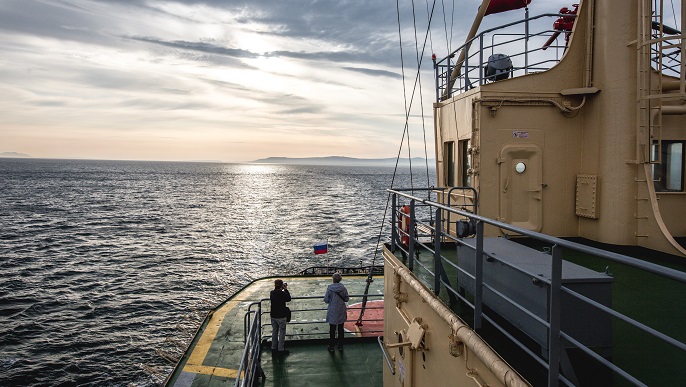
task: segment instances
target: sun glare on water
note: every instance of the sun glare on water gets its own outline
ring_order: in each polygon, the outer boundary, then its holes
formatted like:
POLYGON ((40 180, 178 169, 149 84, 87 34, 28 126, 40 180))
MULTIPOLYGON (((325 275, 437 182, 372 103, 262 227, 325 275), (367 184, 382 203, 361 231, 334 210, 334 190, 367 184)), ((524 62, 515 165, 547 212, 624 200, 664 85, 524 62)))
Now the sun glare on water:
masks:
POLYGON ((239 174, 254 175, 266 175, 275 173, 280 167, 276 165, 264 164, 246 164, 238 167, 237 171, 239 174))

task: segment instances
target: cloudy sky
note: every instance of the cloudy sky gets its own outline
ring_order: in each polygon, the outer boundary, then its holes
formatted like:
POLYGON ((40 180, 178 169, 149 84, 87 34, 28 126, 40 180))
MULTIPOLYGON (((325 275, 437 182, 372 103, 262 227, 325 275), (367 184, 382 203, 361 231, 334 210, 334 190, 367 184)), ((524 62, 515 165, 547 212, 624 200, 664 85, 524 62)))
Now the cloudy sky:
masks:
MULTIPOLYGON (((304 157, 336 155, 367 158, 394 157, 398 152, 404 126, 403 84, 395 0, 278 1, 191 0, 1 0, 0 11, 0 152, 21 152, 35 157, 154 160, 217 160, 239 162, 271 156, 304 157)), ((427 41, 423 79, 425 122, 422 126, 419 96, 415 97, 410 126, 412 156, 424 156, 424 128, 429 156, 433 157, 431 102, 434 95, 429 58, 432 51, 444 57, 450 40, 455 46, 462 42, 481 1, 461 0, 454 5, 448 0, 436 2, 432 32, 427 41)), ((412 2, 403 0, 399 2, 408 99, 416 66, 412 2)), ((425 37, 429 2, 414 1, 420 50, 425 37)), ((567 2, 557 0, 531 6, 532 13, 554 12, 567 2)))

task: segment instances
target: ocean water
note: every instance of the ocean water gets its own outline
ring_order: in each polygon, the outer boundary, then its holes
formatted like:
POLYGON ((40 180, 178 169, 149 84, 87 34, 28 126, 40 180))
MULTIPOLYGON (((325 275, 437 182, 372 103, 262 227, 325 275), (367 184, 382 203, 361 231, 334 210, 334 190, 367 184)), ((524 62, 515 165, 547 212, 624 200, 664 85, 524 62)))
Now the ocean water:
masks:
POLYGON ((410 181, 409 168, 399 169, 395 177, 393 168, 108 161, 0 159, 0 385, 161 385, 209 309, 255 278, 302 270, 309 266, 326 264, 352 266, 372 263, 390 187, 424 187, 435 183, 434 167, 418 166, 410 181), (312 245, 319 240, 329 240, 329 255, 314 257, 312 245))

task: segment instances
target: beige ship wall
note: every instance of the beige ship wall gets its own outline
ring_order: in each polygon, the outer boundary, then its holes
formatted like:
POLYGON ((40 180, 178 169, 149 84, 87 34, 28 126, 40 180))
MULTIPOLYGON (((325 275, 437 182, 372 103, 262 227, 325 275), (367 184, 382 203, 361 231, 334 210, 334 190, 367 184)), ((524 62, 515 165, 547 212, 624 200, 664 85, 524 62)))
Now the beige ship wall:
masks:
MULTIPOLYGON (((525 228, 561 236, 577 236, 579 232, 579 219, 575 214, 574 206, 576 175, 582 171, 582 148, 584 111, 565 117, 555 104, 578 106, 582 101, 582 97, 561 97, 560 90, 584 87, 584 72, 579 70, 586 63, 585 50, 569 50, 563 60, 553 70, 485 85, 441 103, 437 123, 437 138, 440 143, 472 138, 472 147, 477 148, 471 164, 476 173, 473 185, 479 191, 480 215, 502 220, 525 228), (526 156, 533 156, 536 168, 540 168, 541 178, 526 182, 522 195, 507 196, 514 190, 512 186, 515 176, 507 176, 511 170, 503 159, 514 153, 516 159, 519 145, 526 156), (515 205, 516 200, 523 200, 526 205, 515 205), (540 148, 540 155, 533 155, 536 147, 540 148)), ((437 146, 437 173, 439 184, 445 182, 442 146, 437 146)), ((585 39, 578 39, 574 43, 585 49, 585 39)), ((593 166, 597 165, 592 156, 585 162, 593 166)), ((491 235, 498 235, 499 230, 486 230, 491 235)), ((574 28, 586 28, 582 22, 574 28)), ((598 173, 594 168, 585 173, 598 173)), ((533 166, 527 161, 528 168, 533 166)))
POLYGON ((527 382, 503 360, 470 328, 465 324, 421 283, 412 274, 388 249, 384 248, 384 294, 394 296, 385 298, 384 315, 384 344, 394 371, 384 362, 383 385, 387 387, 438 386, 530 386, 527 382), (413 325, 424 330, 423 334, 414 334, 413 325), (414 340, 417 345, 394 346, 414 340))
MULTIPOLYGON (((476 174, 472 184, 479 192, 479 214, 529 229, 558 236, 578 236, 607 243, 625 245, 640 245, 679 254, 663 231, 679 236, 686 235, 686 205, 684 193, 653 193, 653 199, 660 207, 664 226, 660 231, 660 214, 646 214, 636 199, 648 191, 645 181, 640 182, 644 167, 636 152, 637 104, 636 2, 627 2, 626 6, 616 7, 617 2, 596 1, 595 10, 587 0, 581 4, 569 48, 560 62, 548 71, 484 85, 437 104, 437 173, 439 186, 446 182, 442 143, 470 138, 473 149, 472 167, 476 174), (514 165, 519 159, 527 163, 527 177, 514 173, 514 165), (650 217, 639 227, 637 218, 650 217), (569 89, 583 89, 570 94, 569 89)), ((665 116, 663 122, 663 138, 685 139, 686 135, 684 116, 665 116)), ((499 230, 486 230, 492 236, 499 230)))
POLYGON ((595 18, 596 30, 613 31, 614 39, 611 41, 597 32, 594 46, 593 85, 601 90, 597 98, 584 109, 587 116, 583 150, 583 173, 592 173, 600 176, 598 205, 599 211, 598 219, 580 219, 580 236, 608 243, 634 245, 638 243, 636 239, 636 163, 636 65, 637 61, 635 45, 630 45, 631 41, 636 39, 636 23, 626 21, 635 21, 637 7, 633 3, 622 7, 612 6, 604 1, 596 2, 596 14, 595 18))

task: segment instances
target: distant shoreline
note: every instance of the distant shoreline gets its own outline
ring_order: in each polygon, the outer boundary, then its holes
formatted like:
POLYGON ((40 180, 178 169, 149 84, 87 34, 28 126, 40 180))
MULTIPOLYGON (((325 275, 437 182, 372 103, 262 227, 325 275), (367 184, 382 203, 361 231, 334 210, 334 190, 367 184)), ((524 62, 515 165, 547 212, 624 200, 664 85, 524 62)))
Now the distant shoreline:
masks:
MULTIPOLYGON (((228 162, 220 160, 164 160, 102 159, 80 158, 48 158, 36 157, 26 154, 15 152, 0 152, 0 159, 4 159, 61 160, 89 161, 113 161, 130 162, 193 163, 215 163, 238 164, 268 164, 318 166, 376 166, 391 167, 395 166, 410 167, 410 161, 406 158, 402 158, 396 161, 396 158, 378 158, 374 159, 358 158, 339 156, 294 158, 288 157, 270 157, 249 161, 244 161, 228 162)), ((411 159, 411 165, 419 167, 427 165, 435 165, 435 159, 428 159, 428 163, 424 158, 417 157, 411 159)))
POLYGON ((30 155, 16 152, 0 152, 0 158, 33 158, 30 155))
MULTIPOLYGON (((267 164, 307 165, 356 166, 396 166, 396 158, 387 158, 371 159, 355 158, 339 156, 330 156, 328 157, 315 157, 301 158, 279 157, 270 157, 253 161, 250 163, 267 164)), ((412 165, 425 165, 426 161, 424 158, 411 158, 412 165)), ((397 164, 403 166, 410 166, 410 161, 406 158, 397 160, 397 164)), ((432 166, 435 162, 435 160, 429 158, 428 163, 432 166)))

